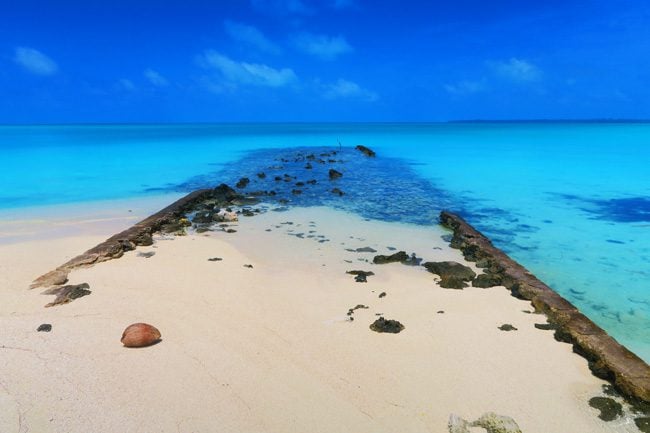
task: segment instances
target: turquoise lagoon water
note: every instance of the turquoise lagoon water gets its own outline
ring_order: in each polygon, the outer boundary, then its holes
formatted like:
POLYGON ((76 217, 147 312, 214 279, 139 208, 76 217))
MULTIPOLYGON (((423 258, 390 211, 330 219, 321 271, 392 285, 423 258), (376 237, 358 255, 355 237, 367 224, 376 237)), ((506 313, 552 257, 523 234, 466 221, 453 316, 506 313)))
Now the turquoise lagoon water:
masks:
POLYGON ((374 197, 374 207, 352 209, 381 218, 396 219, 394 215, 418 215, 413 222, 433 224, 440 207, 460 212, 501 247, 582 310, 617 339, 650 362, 650 123, 460 123, 456 124, 263 124, 60 126, 0 126, 0 209, 114 198, 122 198, 187 190, 237 178, 240 173, 251 176, 256 161, 295 148, 319 146, 334 149, 363 144, 376 150, 381 158, 369 169, 376 181, 369 184, 383 193, 374 197))

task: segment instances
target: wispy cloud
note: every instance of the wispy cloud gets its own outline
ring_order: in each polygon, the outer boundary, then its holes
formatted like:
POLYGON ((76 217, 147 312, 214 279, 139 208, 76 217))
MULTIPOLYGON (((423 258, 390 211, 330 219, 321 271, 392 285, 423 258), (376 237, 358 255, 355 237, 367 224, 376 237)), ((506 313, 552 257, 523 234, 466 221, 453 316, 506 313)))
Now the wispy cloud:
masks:
POLYGON ((159 73, 155 70, 148 68, 143 73, 144 77, 154 86, 159 87, 165 87, 169 85, 169 81, 159 73))
POLYGON ((281 15, 296 14, 309 14, 313 12, 313 9, 307 5, 304 1, 300 0, 251 0, 251 6, 256 10, 261 12, 281 15))
POLYGON ((293 42, 296 48, 303 52, 320 58, 326 60, 332 60, 341 55, 353 51, 352 47, 343 36, 331 36, 306 33, 302 33, 293 37, 293 42))
POLYGON ((363 88, 356 83, 345 79, 340 79, 333 83, 323 85, 323 97, 330 100, 337 99, 356 99, 370 102, 374 102, 379 98, 378 94, 369 90, 363 88))
POLYGON ((27 47, 16 47, 15 52, 14 61, 19 65, 29 72, 33 74, 45 76, 54 75, 58 70, 58 66, 52 59, 41 52, 35 49, 27 47))
POLYGON ((486 90, 486 85, 481 81, 463 80, 453 84, 447 84, 443 87, 447 92, 455 96, 462 96, 474 94, 482 92, 486 90))
POLYGON ((511 58, 506 61, 496 61, 488 63, 495 73, 500 76, 516 82, 533 82, 540 81, 543 75, 542 71, 537 66, 530 62, 522 59, 515 58, 511 58))
POLYGON ((260 51, 271 54, 278 54, 281 52, 281 48, 266 37, 260 30, 255 27, 241 23, 226 20, 224 23, 224 28, 226 32, 234 41, 245 44, 260 51))
POLYGON ((115 86, 116 89, 121 91, 132 92, 136 90, 136 86, 135 85, 131 80, 123 78, 123 79, 118 80, 115 86))
POLYGON ((232 60, 232 59, 213 50, 207 50, 197 58, 200 65, 209 70, 217 74, 217 78, 221 79, 224 83, 230 86, 235 85, 251 85, 278 88, 286 86, 297 81, 297 77, 293 70, 289 68, 285 68, 277 69, 264 64, 250 63, 232 60))

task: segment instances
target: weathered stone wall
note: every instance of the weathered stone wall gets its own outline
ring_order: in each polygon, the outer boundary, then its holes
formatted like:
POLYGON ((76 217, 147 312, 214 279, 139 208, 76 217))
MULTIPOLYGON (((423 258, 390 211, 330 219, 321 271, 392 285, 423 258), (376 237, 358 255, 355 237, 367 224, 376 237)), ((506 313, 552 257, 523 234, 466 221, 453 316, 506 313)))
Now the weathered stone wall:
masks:
POLYGON ((444 210, 440 216, 441 224, 454 231, 450 245, 461 250, 467 260, 479 262, 491 279, 495 279, 512 292, 513 296, 531 301, 536 310, 545 314, 551 324, 556 328, 556 339, 573 344, 574 351, 586 358, 593 373, 597 376, 610 381, 622 392, 628 396, 646 402, 650 402, 650 366, 610 336, 601 328, 581 313, 577 308, 500 250, 492 245, 491 241, 475 229, 459 216, 444 210))

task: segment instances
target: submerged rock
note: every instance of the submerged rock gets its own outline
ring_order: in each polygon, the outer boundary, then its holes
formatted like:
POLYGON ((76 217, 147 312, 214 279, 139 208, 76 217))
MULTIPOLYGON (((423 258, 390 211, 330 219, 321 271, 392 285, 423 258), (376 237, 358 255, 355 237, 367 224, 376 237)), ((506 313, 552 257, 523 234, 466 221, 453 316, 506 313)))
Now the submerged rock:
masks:
POLYGON ((358 252, 366 253, 373 253, 378 251, 370 247, 360 247, 362 248, 358 248, 354 251, 358 252))
POLYGON ((68 285, 49 289, 43 292, 43 294, 50 295, 56 295, 55 300, 44 306, 46 307, 51 307, 56 305, 60 305, 68 303, 78 298, 91 294, 88 282, 75 285, 68 285))
POLYGON ((370 329, 376 332, 381 333, 398 333, 405 329, 405 328, 399 321, 395 320, 386 319, 381 317, 374 322, 370 325, 370 329))
POLYGON ((374 151, 367 147, 362 145, 358 145, 354 148, 364 154, 365 156, 370 157, 375 157, 376 155, 376 153, 374 151))
POLYGON ((342 177, 343 175, 342 173, 334 169, 330 169, 328 173, 329 175, 329 179, 332 180, 338 179, 342 177))
POLYGON ((249 178, 243 177, 236 183, 236 187, 240 189, 242 189, 246 187, 249 184, 250 180, 249 178))
POLYGON ((149 258, 153 257, 156 253, 154 251, 151 251, 147 252, 138 252, 137 255, 138 257, 149 258))
POLYGON ((594 397, 589 400, 589 404, 592 408, 596 409, 600 412, 598 416, 601 419, 605 421, 612 421, 619 417, 623 415, 622 405, 613 399, 608 397, 594 397))
POLYGON ((440 286, 444 288, 461 289, 465 287, 468 287, 467 282, 472 281, 476 276, 475 272, 469 267, 453 261, 444 261, 442 262, 428 262, 423 265, 429 272, 436 274, 441 278, 440 286))
POLYGON ((334 188, 331 190, 331 194, 332 193, 339 196, 340 197, 344 195, 345 193, 341 190, 338 188, 334 188))

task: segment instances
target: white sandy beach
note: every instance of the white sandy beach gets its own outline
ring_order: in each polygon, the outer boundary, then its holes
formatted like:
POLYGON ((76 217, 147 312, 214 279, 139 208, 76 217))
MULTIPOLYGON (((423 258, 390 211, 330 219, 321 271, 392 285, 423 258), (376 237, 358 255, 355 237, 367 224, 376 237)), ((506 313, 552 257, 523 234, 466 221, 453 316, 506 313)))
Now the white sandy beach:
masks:
POLYGON ((0 248, 0 433, 45 432, 280 432, 446 432, 450 413, 472 420, 489 411, 513 417, 525 433, 628 431, 624 421, 604 423, 586 402, 599 393, 604 382, 591 375, 586 360, 572 353, 571 345, 556 342, 551 331, 537 330, 533 324, 546 322, 526 301, 516 300, 505 288, 452 290, 440 288, 426 269, 395 264, 372 265, 374 254, 390 254, 388 246, 415 253, 426 261, 452 260, 465 263, 460 254, 440 239, 441 229, 376 222, 325 208, 307 208, 241 218, 233 227, 237 233, 213 232, 177 237, 157 237, 154 246, 138 248, 121 258, 72 272, 69 283, 88 283, 93 293, 66 305, 43 308, 53 298, 27 288, 32 280, 133 223, 124 211, 95 226, 92 231, 47 231, 48 221, 28 238, 7 240, 0 248), (134 322, 149 322, 162 331, 162 342, 150 347, 130 350, 119 344, 123 328, 134 322), (398 334, 379 334, 368 329, 379 313, 401 322, 406 329, 398 334), (374 271, 366 283, 356 283, 345 271, 355 269, 374 271), (345 250, 371 246, 378 253, 360 253, 345 250), (40 323, 52 323, 52 332, 35 332, 40 323), (352 322, 346 312, 360 303, 369 308, 354 310, 352 322), (508 322, 518 331, 504 332, 497 327, 508 322), (139 256, 140 252, 156 252, 150 259, 139 256))

